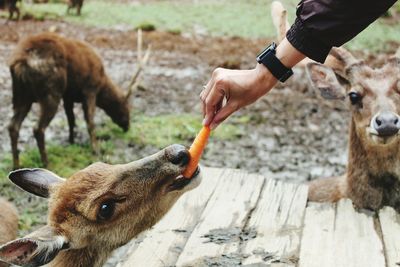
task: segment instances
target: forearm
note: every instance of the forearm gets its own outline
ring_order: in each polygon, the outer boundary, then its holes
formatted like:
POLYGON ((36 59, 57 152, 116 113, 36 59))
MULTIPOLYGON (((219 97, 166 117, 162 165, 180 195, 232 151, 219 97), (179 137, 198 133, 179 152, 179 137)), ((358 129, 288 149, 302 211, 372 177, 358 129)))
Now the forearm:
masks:
POLYGON ((287 39, 296 49, 300 51, 308 57, 319 62, 323 62, 333 46, 340 46, 350 40, 363 30, 392 6, 397 0, 302 0, 298 6, 296 13, 297 17, 295 22, 287 33, 287 39))
POLYGON ((278 46, 276 50, 276 56, 282 63, 284 65, 288 68, 292 68, 293 67, 302 60, 306 57, 303 53, 296 49, 287 39, 288 38, 284 38, 278 46))

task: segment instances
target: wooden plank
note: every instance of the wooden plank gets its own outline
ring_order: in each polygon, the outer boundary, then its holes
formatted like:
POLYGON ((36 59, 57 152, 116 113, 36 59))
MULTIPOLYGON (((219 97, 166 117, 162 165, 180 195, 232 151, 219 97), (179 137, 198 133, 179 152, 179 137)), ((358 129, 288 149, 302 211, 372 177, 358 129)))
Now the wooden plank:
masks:
POLYGON ((279 181, 268 180, 258 204, 256 208, 252 213, 247 227, 250 231, 254 231, 258 234, 256 238, 243 243, 242 248, 242 252, 249 256, 244 260, 243 264, 265 263, 269 266, 295 266, 298 260, 300 245, 300 239, 304 215, 307 202, 307 197, 308 189, 306 185, 284 183, 279 181))
POLYGON ((255 207, 265 180, 264 177, 256 175, 249 175, 242 171, 226 170, 221 177, 221 181, 207 205, 198 224, 192 233, 182 253, 179 257, 176 266, 197 266, 221 264, 224 266, 235 266, 239 264, 241 260, 240 255, 235 255, 239 247, 239 241, 247 234, 242 232, 247 221, 249 212, 255 207))
POLYGON ((334 246, 334 239, 335 204, 323 203, 309 203, 305 213, 304 226, 301 243, 299 266, 309 267, 318 266, 330 266, 328 263, 334 262, 332 250, 334 246), (317 265, 322 263, 322 265, 317 265))
POLYGON ((346 199, 339 202, 335 210, 335 205, 329 204, 311 204, 307 207, 300 253, 300 261, 299 266, 310 267, 318 266, 335 267, 385 267, 385 260, 383 252, 383 245, 374 227, 374 219, 372 215, 362 212, 355 212, 351 201, 346 199))
POLYGON ((177 202, 167 215, 147 233, 143 241, 137 247, 132 249, 128 258, 122 266, 126 267, 135 266, 170 266, 174 265, 178 257, 190 234, 197 223, 207 202, 215 189, 216 186, 220 181, 223 170, 212 168, 202 168, 202 181, 199 187, 187 193, 180 199, 177 202))
POLYGON ((386 257, 387 267, 400 267, 400 216, 393 208, 389 207, 385 207, 380 210, 379 214, 379 218, 381 225, 382 232, 385 248, 385 253, 386 257))

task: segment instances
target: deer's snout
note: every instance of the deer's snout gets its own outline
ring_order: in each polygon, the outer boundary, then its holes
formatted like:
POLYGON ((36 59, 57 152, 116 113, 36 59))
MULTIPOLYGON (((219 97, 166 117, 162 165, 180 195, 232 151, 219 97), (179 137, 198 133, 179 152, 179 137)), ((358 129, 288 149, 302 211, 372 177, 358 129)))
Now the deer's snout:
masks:
POLYGON ((188 151, 184 146, 180 145, 172 145, 166 148, 166 155, 168 160, 173 164, 181 166, 184 166, 188 164, 190 159, 190 156, 188 151))
POLYGON ((398 133, 400 128, 400 119, 398 115, 394 113, 390 112, 383 112, 378 114, 373 118, 371 123, 373 128, 375 129, 379 136, 390 136, 394 135, 398 133))

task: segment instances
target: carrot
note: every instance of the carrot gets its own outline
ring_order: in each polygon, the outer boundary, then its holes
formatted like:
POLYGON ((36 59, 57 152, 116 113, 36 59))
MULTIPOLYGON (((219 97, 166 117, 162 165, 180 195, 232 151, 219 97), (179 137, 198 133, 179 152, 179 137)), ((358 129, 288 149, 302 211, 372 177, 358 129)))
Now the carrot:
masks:
POLYGON ((190 160, 187 167, 183 173, 184 178, 189 178, 193 175, 196 170, 201 157, 203 151, 207 143, 211 130, 209 126, 203 126, 199 133, 196 137, 191 146, 189 150, 190 158, 190 160))

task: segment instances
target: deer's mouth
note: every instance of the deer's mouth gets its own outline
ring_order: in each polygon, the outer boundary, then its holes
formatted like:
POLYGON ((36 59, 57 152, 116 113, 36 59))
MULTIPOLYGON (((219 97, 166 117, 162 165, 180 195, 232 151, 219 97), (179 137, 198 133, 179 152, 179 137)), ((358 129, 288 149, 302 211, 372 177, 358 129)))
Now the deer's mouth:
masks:
POLYGON ((185 191, 191 190, 198 186, 200 183, 200 168, 198 167, 195 172, 190 178, 186 178, 181 175, 177 176, 168 186, 167 184, 167 192, 178 191, 186 190, 185 191))
POLYGON ((379 134, 376 130, 371 127, 367 127, 367 132, 369 136, 374 143, 378 145, 386 145, 391 143, 398 138, 400 133, 398 133, 391 135, 379 135, 379 134))

